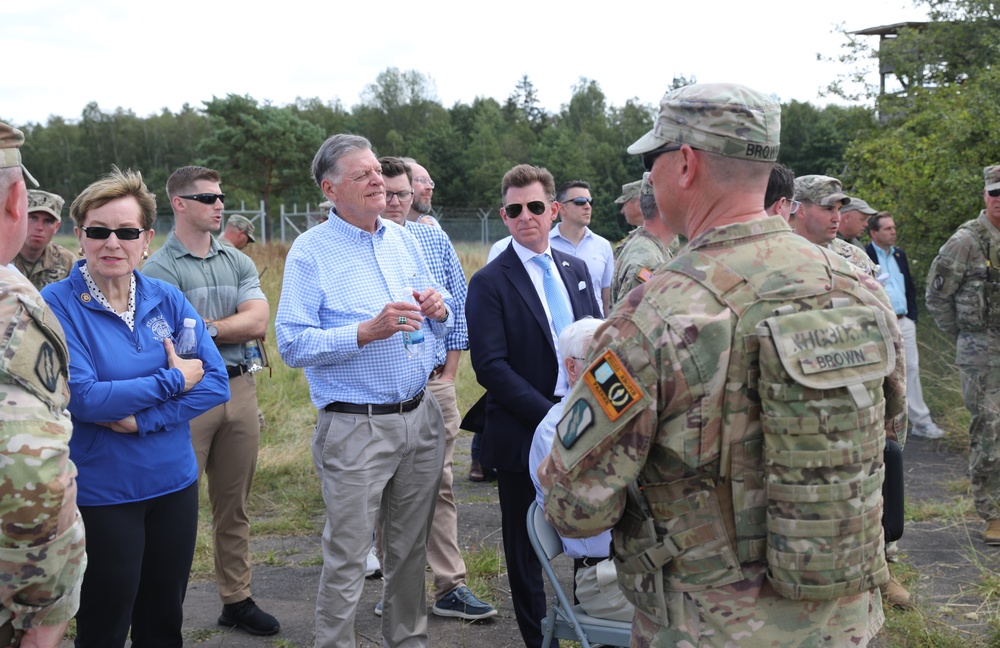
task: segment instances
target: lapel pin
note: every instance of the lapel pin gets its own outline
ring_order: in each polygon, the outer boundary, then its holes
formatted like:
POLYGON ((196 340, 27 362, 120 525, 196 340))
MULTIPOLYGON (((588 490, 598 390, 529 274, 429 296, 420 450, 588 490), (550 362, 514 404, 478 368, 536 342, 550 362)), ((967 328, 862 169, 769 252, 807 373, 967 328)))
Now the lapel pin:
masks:
POLYGON ((571 265, 568 263, 569 262, 564 260, 563 262, 562 260, 562 264, 564 267, 568 267, 571 265))
POLYGON ((578 285, 578 290, 582 290, 581 291, 586 289, 586 282, 584 281, 580 281, 578 285))

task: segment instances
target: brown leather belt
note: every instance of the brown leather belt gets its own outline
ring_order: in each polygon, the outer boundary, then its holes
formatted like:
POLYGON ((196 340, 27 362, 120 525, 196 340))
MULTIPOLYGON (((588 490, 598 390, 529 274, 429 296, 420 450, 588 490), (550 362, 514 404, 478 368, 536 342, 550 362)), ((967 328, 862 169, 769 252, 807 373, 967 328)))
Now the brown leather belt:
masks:
POLYGON ((366 405, 340 402, 333 402, 325 406, 324 410, 328 412, 372 415, 401 414, 411 411, 418 407, 425 393, 422 389, 417 395, 410 399, 399 403, 385 404, 370 404, 366 405))

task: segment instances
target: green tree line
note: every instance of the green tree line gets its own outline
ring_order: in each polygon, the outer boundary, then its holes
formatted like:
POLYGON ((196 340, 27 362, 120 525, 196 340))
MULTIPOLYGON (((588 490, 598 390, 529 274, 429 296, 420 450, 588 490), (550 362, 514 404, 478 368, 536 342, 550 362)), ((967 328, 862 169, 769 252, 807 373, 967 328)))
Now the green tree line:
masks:
MULTIPOLYGON (((201 164, 220 170, 231 205, 242 199, 253 205, 263 199, 270 215, 276 215, 279 203, 316 204, 323 200, 309 173, 312 156, 326 137, 337 132, 358 133, 370 138, 377 154, 415 157, 431 171, 436 181, 435 207, 498 208, 500 177, 513 165, 526 162, 547 167, 559 182, 580 178, 591 183, 595 202, 593 230, 616 241, 628 230, 615 204, 621 185, 642 177, 641 160, 626 153, 626 147, 650 128, 658 107, 629 99, 622 107, 609 104, 597 81, 580 78, 568 103, 554 114, 540 107, 534 84, 524 75, 503 103, 487 97, 445 108, 436 97, 432 80, 421 72, 388 68, 367 87, 359 104, 347 111, 340 102, 298 98, 292 105, 278 106, 246 96, 211 97, 198 108, 186 105, 179 111, 140 116, 127 109, 104 110, 95 103, 88 104, 76 120, 54 115, 44 123, 19 124, 26 134, 24 156, 43 188, 71 199, 113 164, 140 170, 159 199, 161 213, 169 213, 163 190, 168 175, 180 165, 201 164)), ((871 109, 832 106, 821 109, 795 101, 785 106, 782 147, 796 171, 821 173, 839 170, 848 142, 841 134, 855 123, 873 121, 871 109)), ((674 86, 691 82, 679 77, 674 86)))

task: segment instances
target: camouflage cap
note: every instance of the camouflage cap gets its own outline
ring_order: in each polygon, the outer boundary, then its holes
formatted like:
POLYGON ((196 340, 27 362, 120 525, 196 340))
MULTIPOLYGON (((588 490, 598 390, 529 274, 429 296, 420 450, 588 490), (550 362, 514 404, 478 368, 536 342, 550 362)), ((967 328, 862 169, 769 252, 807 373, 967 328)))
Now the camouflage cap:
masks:
POLYGON ((640 195, 653 195, 653 190, 652 186, 649 181, 650 172, 645 172, 643 178, 641 182, 640 195))
POLYGON ((234 214, 230 216, 229 215, 226 226, 231 226, 245 233, 250 242, 255 242, 254 233, 255 235, 255 227, 253 223, 243 215, 238 214, 234 214))
POLYGON ((865 201, 856 197, 848 197, 848 202, 844 203, 840 208, 840 212, 844 213, 852 211, 858 211, 869 216, 879 213, 874 209, 865 201))
POLYGON ((622 195, 615 200, 615 204, 622 204, 639 196, 640 186, 643 181, 639 180, 622 185, 622 195))
POLYGON ((36 187, 39 186, 37 182, 31 175, 22 163, 19 147, 24 143, 24 135, 20 130, 0 121, 0 168, 7 168, 20 166, 26 179, 36 187))
POLYGON ((778 158, 781 106, 770 97, 739 84, 720 83, 691 85, 667 92, 661 101, 659 114, 652 130, 627 148, 629 154, 643 154, 668 144, 688 144, 693 148, 727 156, 756 161, 774 162, 778 158))
POLYGON ((989 191, 997 189, 1000 189, 1000 165, 992 165, 984 168, 985 191, 989 191))
POLYGON ((37 212, 44 212, 54 216, 57 220, 61 222, 61 211, 64 205, 64 199, 60 196, 49 192, 33 189, 28 191, 28 213, 37 212))
POLYGON ((807 201, 823 206, 829 206, 836 202, 850 203, 851 199, 842 192, 842 185, 838 179, 821 175, 808 175, 795 178, 794 184, 794 194, 793 199, 797 201, 807 201))

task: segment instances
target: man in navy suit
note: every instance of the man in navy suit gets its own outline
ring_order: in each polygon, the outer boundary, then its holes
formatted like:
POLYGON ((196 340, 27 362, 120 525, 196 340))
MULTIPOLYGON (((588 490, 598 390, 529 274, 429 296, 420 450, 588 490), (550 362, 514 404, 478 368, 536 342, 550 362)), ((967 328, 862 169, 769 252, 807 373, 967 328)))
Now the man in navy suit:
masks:
POLYGON ((549 229, 557 209, 554 178, 546 169, 520 164, 504 174, 501 191, 503 203, 500 214, 513 239, 509 247, 471 278, 466 303, 471 361, 479 382, 487 391, 482 463, 497 470, 505 556, 515 615, 526 646, 536 648, 542 643, 540 623, 546 609, 541 566, 529 543, 525 516, 536 494, 527 470, 529 452, 534 430, 551 407, 569 388, 555 342, 562 327, 584 316, 601 317, 586 263, 549 247, 549 229))
POLYGON ((932 420, 929 409, 923 398, 920 377, 916 329, 917 315, 917 298, 905 252, 895 246, 897 232, 893 218, 889 212, 883 211, 872 214, 868 222, 868 230, 871 241, 865 249, 871 260, 880 265, 881 273, 878 278, 885 288, 896 313, 904 342, 907 386, 906 393, 911 436, 938 439, 946 434, 932 420))

